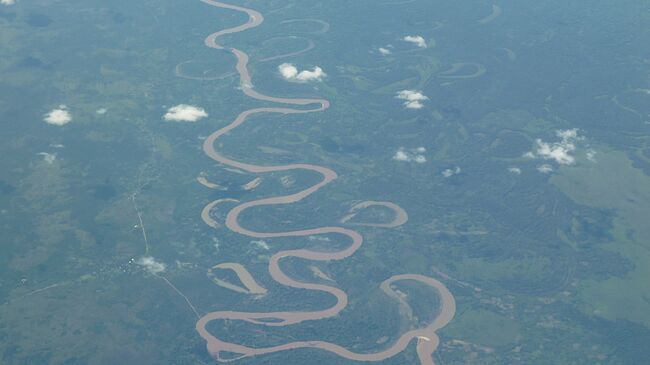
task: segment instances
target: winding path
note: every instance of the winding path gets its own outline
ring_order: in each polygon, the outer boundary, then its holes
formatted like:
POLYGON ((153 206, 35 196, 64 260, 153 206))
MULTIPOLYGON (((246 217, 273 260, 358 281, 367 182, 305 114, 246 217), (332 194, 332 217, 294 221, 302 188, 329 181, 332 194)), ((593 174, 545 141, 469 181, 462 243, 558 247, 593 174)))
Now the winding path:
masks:
POLYGON ((485 66, 479 63, 465 62, 460 63, 453 63, 451 68, 440 73, 438 77, 442 78, 453 79, 467 79, 476 78, 481 76, 486 73, 487 70, 485 66), (469 67, 473 67, 477 70, 473 73, 469 74, 459 74, 459 71, 463 69, 469 67))
POLYGON ((371 201, 366 201, 358 203, 351 207, 349 214, 340 219, 340 223, 346 223, 350 225, 365 226, 383 228, 394 228, 402 225, 407 222, 408 218, 407 212, 397 204, 391 202, 371 201), (365 222, 355 223, 347 223, 352 219, 362 210, 374 206, 381 206, 393 210, 395 214, 394 218, 391 222, 385 223, 369 223, 365 222))
POLYGON ((259 295, 267 293, 267 289, 257 283, 253 277, 244 266, 238 263, 223 263, 213 266, 208 272, 208 276, 218 285, 231 290, 242 293, 259 295), (244 288, 219 278, 216 273, 217 269, 230 270, 234 271, 244 288))
MULTIPOLYGON (((323 175, 321 181, 301 191, 292 194, 261 199, 239 204, 230 210, 226 217, 225 224, 230 230, 246 236, 258 238, 301 237, 313 235, 334 234, 346 237, 351 241, 349 246, 343 250, 331 252, 320 252, 301 249, 280 251, 270 258, 269 271, 272 278, 279 283, 288 287, 325 292, 334 296, 337 300, 336 304, 329 308, 313 311, 242 312, 238 311, 218 311, 209 313, 200 318, 196 324, 196 328, 201 337, 206 340, 209 353, 217 360, 225 362, 253 356, 300 348, 313 348, 329 351, 347 359, 361 361, 381 361, 402 352, 412 340, 417 339, 417 353, 422 365, 434 364, 432 356, 439 343, 436 331, 446 325, 455 315, 455 298, 444 285, 435 279, 415 274, 396 275, 386 280, 380 287, 386 294, 395 297, 390 284, 405 280, 418 281, 435 289, 440 297, 439 313, 432 323, 423 328, 410 330, 397 339, 390 347, 375 353, 356 353, 336 344, 322 341, 296 341, 273 347, 255 348, 224 341, 211 334, 206 327, 209 322, 216 320, 238 320, 265 326, 285 326, 311 320, 315 320, 337 316, 347 306, 348 298, 344 291, 332 286, 294 280, 282 271, 280 262, 283 258, 292 257, 316 261, 341 260, 351 255, 361 246, 363 239, 361 234, 348 228, 333 226, 283 232, 256 232, 243 227, 238 223, 238 217, 244 210, 253 207, 295 203, 309 196, 337 178, 336 172, 326 167, 308 164, 293 164, 273 166, 261 166, 235 161, 219 153, 215 148, 215 141, 245 122, 250 116, 266 113, 293 114, 318 112, 329 108, 329 101, 322 99, 292 99, 267 96, 254 90, 247 67, 248 55, 241 50, 229 48, 237 59, 236 69, 240 76, 241 88, 246 95, 257 100, 300 106, 314 105, 311 109, 300 109, 284 107, 270 107, 256 108, 244 111, 231 123, 213 133, 204 141, 203 150, 212 159, 226 166, 252 173, 262 173, 295 170, 309 170, 323 175), (225 358, 221 356, 223 352, 240 356, 225 358)), ((244 31, 262 24, 263 17, 258 11, 210 0, 200 0, 211 6, 243 12, 250 17, 246 23, 210 34, 205 40, 206 46, 216 49, 225 49, 216 41, 220 36, 244 31)), ((204 221, 207 213, 217 202, 211 202, 204 210, 204 221)))

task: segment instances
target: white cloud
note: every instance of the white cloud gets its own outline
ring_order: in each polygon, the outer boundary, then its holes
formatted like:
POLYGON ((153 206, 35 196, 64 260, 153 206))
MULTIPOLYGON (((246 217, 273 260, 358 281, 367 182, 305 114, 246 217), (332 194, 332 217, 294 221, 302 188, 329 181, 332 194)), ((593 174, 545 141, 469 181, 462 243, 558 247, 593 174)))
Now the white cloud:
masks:
POLYGON ((413 149, 407 150, 403 147, 399 147, 393 156, 393 160, 400 161, 409 162, 424 163, 427 161, 425 156, 422 154, 426 152, 426 148, 422 147, 415 148, 413 149))
POLYGON ((163 118, 167 121, 194 122, 198 121, 198 120, 208 116, 207 112, 203 109, 199 107, 185 104, 180 104, 169 109, 163 118))
POLYGON ((509 170, 508 171, 514 174, 518 174, 517 175, 521 174, 521 172, 522 172, 520 168, 516 167, 511 167, 507 169, 509 170))
POLYGON ((16 2, 16 0, 0 0, 0 4, 5 5, 14 5, 16 2))
POLYGON ((425 163, 427 161, 425 156, 421 155, 417 155, 414 157, 414 161, 417 163, 425 163))
POLYGON ((417 36, 409 35, 403 38, 404 41, 412 43, 421 48, 427 48, 427 44, 425 40, 422 36, 416 35, 417 36))
POLYGON ((166 267, 167 266, 163 263, 156 261, 153 257, 149 256, 145 256, 147 257, 141 257, 137 262, 137 264, 142 266, 146 268, 149 272, 153 274, 157 274, 165 271, 166 267))
POLYGON ((418 101, 414 101, 412 102, 406 102, 405 104, 406 108, 411 109, 420 109, 424 107, 424 104, 418 101))
POLYGON ((413 90, 401 90, 395 96, 397 99, 404 100, 404 106, 409 109, 420 109, 424 107, 423 102, 429 99, 429 98, 421 93, 421 91, 413 90))
POLYGON ((524 157, 533 158, 538 157, 545 160, 552 160, 561 165, 573 165, 575 162, 575 158, 574 154, 576 150, 576 145, 578 141, 584 140, 584 138, 578 134, 578 129, 570 129, 566 130, 557 130, 556 135, 560 140, 556 142, 549 143, 539 139, 535 140, 536 145, 535 149, 524 154, 524 157))
POLYGON ((589 149, 586 153, 586 157, 589 161, 594 162, 596 162, 596 157, 595 159, 596 153, 596 151, 592 149, 589 149))
POLYGON ((409 155, 401 148, 397 150, 393 157, 394 160, 401 161, 409 161, 410 159, 409 155))
POLYGON ((269 251, 269 246, 267 242, 263 240, 253 240, 255 241, 252 241, 250 242, 254 244, 260 249, 269 251))
POLYGON ((537 167, 537 170, 542 173, 549 173, 553 171, 553 167, 550 165, 548 164, 544 164, 537 167))
POLYGON ((289 81, 295 82, 299 82, 320 81, 326 76, 325 72, 320 67, 316 66, 311 71, 305 70, 299 71, 293 64, 289 63, 284 63, 280 65, 279 64, 278 69, 283 78, 289 81))
POLYGON ((448 178, 455 175, 459 174, 461 172, 461 168, 457 166, 453 168, 454 169, 449 168, 442 171, 441 174, 444 176, 442 177, 448 178))
POLYGON ((106 114, 108 110, 105 108, 101 108, 96 111, 97 114, 102 115, 106 114))
POLYGON ((61 126, 66 124, 72 121, 72 118, 70 113, 65 105, 60 105, 59 107, 52 110, 44 116, 44 121, 49 124, 54 125, 61 126))
POLYGON ((44 161, 49 164, 53 164, 56 159, 56 154, 53 154, 45 152, 41 152, 37 154, 40 156, 42 156, 44 161))
POLYGON ((392 51, 390 49, 382 47, 381 46, 378 50, 380 53, 381 54, 385 56, 388 55, 392 54, 392 51))
POLYGON ((579 129, 575 128, 574 129, 562 130, 558 130, 556 131, 556 135, 563 140, 580 139, 578 135, 578 130, 579 129))
POLYGON ((576 159, 571 155, 575 150, 575 145, 571 143, 556 143, 550 144, 545 142, 540 139, 536 140, 537 147, 536 151, 537 155, 544 159, 549 160, 555 160, 557 163, 565 165, 570 165, 574 163, 576 159))

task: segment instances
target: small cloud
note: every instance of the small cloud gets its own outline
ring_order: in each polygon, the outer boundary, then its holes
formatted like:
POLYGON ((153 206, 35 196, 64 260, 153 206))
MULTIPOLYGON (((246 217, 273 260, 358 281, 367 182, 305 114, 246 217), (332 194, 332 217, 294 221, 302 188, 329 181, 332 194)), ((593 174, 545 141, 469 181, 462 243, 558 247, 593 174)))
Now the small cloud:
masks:
POLYGON ((448 178, 455 175, 459 174, 461 172, 461 168, 457 166, 456 167, 443 170, 441 173, 443 177, 448 178))
POLYGON ((66 124, 72 121, 71 115, 67 109, 66 105, 60 105, 59 107, 52 110, 44 116, 44 121, 49 124, 54 125, 61 126, 66 124))
POLYGON ((392 51, 390 49, 382 47, 381 46, 378 50, 380 53, 381 54, 385 56, 388 55, 392 54, 392 51))
POLYGON ((576 146, 578 141, 584 140, 584 138, 578 134, 578 129, 558 130, 556 131, 556 135, 560 140, 552 143, 546 142, 541 139, 536 139, 536 145, 535 149, 524 154, 524 157, 533 158, 537 157, 546 160, 552 160, 561 165, 573 165, 575 162, 575 158, 574 154, 576 150, 576 146))
POLYGON ((571 165, 575 162, 575 158, 571 155, 575 149, 575 145, 571 144, 555 143, 551 144, 544 142, 540 139, 536 140, 537 147, 536 151, 537 155, 544 159, 549 160, 555 160, 559 164, 567 165, 571 165))
POLYGON ((42 156, 44 161, 49 164, 53 164, 56 159, 56 154, 53 154, 45 152, 41 152, 37 154, 40 156, 42 156))
POLYGON ((167 266, 163 263, 156 261, 153 257, 149 256, 145 256, 147 257, 141 257, 137 262, 138 265, 142 266, 148 271, 152 274, 157 274, 165 271, 166 267, 167 266))
POLYGON ((592 149, 589 149, 586 153, 586 157, 589 161, 594 162, 596 162, 596 157, 595 159, 596 153, 596 151, 592 149))
POLYGON ((413 90, 402 90, 397 93, 395 97, 400 100, 404 100, 404 106, 409 109, 420 109, 424 107, 423 102, 429 99, 429 98, 421 93, 421 91, 413 90))
POLYGON ((0 4, 5 5, 14 5, 16 2, 16 0, 0 0, 0 4))
POLYGON ((254 244, 260 249, 268 251, 269 249, 269 247, 266 241, 262 240, 255 240, 257 241, 252 241, 250 242, 254 244))
POLYGON ((425 157, 426 156, 420 155, 416 155, 413 160, 414 162, 419 163, 425 163, 427 161, 425 157))
POLYGON ((96 112, 98 115, 102 115, 106 114, 108 110, 105 108, 101 108, 96 111, 96 112))
POLYGON ((415 44, 417 47, 422 48, 427 48, 427 44, 425 40, 422 36, 416 35, 417 36, 409 35, 403 38, 404 41, 415 44))
POLYGON ((548 173, 553 172, 553 168, 551 165, 547 164, 544 164, 539 166, 538 165, 537 169, 539 172, 547 174, 545 173, 548 173))
POLYGON ((424 106, 425 105, 418 101, 415 101, 411 102, 405 103, 406 108, 411 109, 420 109, 424 107, 424 106))
POLYGON ((556 136, 557 136, 563 140, 570 140, 581 139, 578 135, 578 130, 579 129, 575 128, 574 129, 562 130, 557 130, 556 132, 556 136))
POLYGON ((401 148, 394 154, 393 159, 399 161, 409 161, 410 159, 408 154, 401 148))
POLYGON ((288 81, 295 82, 321 81, 326 75, 322 68, 315 66, 311 71, 307 70, 299 71, 293 64, 289 63, 284 63, 280 65, 279 64, 278 69, 283 78, 288 81))
POLYGON ((407 150, 403 147, 400 147, 395 153, 392 158, 393 160, 400 161, 408 162, 425 163, 428 159, 422 154, 426 152, 426 148, 422 147, 415 148, 413 149, 407 150))
POLYGON ((164 120, 168 121, 191 122, 195 122, 199 120, 208 116, 207 112, 203 109, 199 107, 185 104, 181 104, 170 108, 164 116, 164 120))
POLYGON ((520 175, 522 171, 521 170, 520 168, 516 167, 512 167, 508 168, 509 169, 507 170, 511 173, 515 174, 520 175))

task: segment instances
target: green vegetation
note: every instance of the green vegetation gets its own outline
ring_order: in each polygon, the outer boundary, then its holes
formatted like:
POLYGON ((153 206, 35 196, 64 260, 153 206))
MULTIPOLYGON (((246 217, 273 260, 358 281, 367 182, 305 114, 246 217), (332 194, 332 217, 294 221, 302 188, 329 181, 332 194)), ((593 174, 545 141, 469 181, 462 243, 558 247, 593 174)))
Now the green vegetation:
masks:
POLYGON ((585 312, 608 319, 626 319, 650 327, 650 287, 647 282, 650 275, 650 227, 647 222, 650 215, 650 178, 640 170, 633 167, 631 162, 624 153, 605 150, 598 153, 598 163, 564 169, 550 180, 576 202, 599 209, 613 210, 615 216, 611 233, 611 240, 603 244, 603 249, 618 253, 632 264, 630 270, 619 276, 610 277, 603 280, 586 278, 578 287, 581 306, 585 312))
MULTIPOLYGON (((374 2, 269 0, 249 3, 267 16, 261 27, 225 38, 226 45, 241 47, 251 55, 250 66, 255 88, 269 95, 328 98, 333 106, 324 113, 255 116, 224 138, 218 149, 235 159, 260 164, 314 163, 330 167, 339 173, 335 182, 298 204, 251 209, 241 216, 243 227, 273 231, 337 225, 355 203, 366 200, 392 201, 408 211, 409 222, 395 229, 350 226, 364 235, 364 245, 349 259, 328 262, 282 261, 287 274, 305 282, 334 283, 349 294, 349 305, 338 317, 268 329, 236 321, 212 323, 211 330, 237 342, 263 346, 302 340, 325 340, 365 353, 385 349, 404 332, 434 319, 439 307, 437 293, 415 283, 397 283, 414 315, 406 319, 397 302, 378 288, 391 275, 414 273, 438 278, 449 288, 457 302, 456 318, 441 331, 435 364, 643 364, 650 356, 650 140, 648 130, 647 60, 639 52, 650 42, 646 2, 603 2, 589 7, 572 1, 504 2, 502 15, 485 26, 476 22, 489 14, 489 4, 384 0, 374 2), (557 142, 556 130, 580 129, 572 166, 523 155, 536 148, 536 141, 557 142), (321 83, 288 83, 276 69, 284 61, 305 69, 320 65, 328 75, 321 83), (488 70, 478 78, 450 80, 438 77, 456 63, 480 63, 488 70), (405 89, 417 90, 427 97, 421 109, 408 109, 394 94, 405 89), (394 159, 399 149, 410 153, 424 147, 422 163, 394 159), (402 40, 405 35, 421 35, 429 45, 422 49, 402 40), (261 60, 305 49, 312 41, 315 48, 286 58, 261 60), (331 25, 325 34, 322 23, 299 19, 322 19, 331 25), (546 175, 537 169, 545 163, 554 169, 546 175)), ((244 97, 234 72, 235 59, 231 54, 204 47, 203 36, 246 20, 242 14, 214 9, 198 1, 71 0, 54 2, 25 0, 11 6, 0 5, 0 154, 0 365, 213 364, 195 328, 196 316, 180 292, 202 313, 219 310, 273 311, 322 309, 334 303, 330 295, 280 286, 268 275, 268 258, 278 250, 308 248, 326 251, 348 247, 342 236, 256 240, 201 222, 201 209, 212 200, 228 198, 246 201, 298 191, 318 181, 319 175, 302 171, 255 175, 224 168, 207 158, 200 149, 205 137, 247 108, 271 105, 244 97), (269 293, 256 297, 231 291, 212 284, 207 269, 223 262, 240 262, 269 293), (199 105, 210 116, 194 123, 171 123, 162 118, 168 108, 181 103, 199 105), (73 120, 63 127, 44 123, 44 113, 65 104, 73 120), (166 266, 157 276, 139 260, 145 255, 166 266), (197 176, 227 189, 211 189, 197 182, 197 176), (242 187, 259 176, 263 181, 250 191, 242 187)), ((236 364, 357 364, 321 351, 304 350, 245 359, 236 364)), ((387 222, 391 211, 374 208, 359 213, 351 222, 387 222)), ((381 364, 416 364, 415 342, 405 352, 381 364)), ((210 212, 222 224, 232 202, 210 212)))

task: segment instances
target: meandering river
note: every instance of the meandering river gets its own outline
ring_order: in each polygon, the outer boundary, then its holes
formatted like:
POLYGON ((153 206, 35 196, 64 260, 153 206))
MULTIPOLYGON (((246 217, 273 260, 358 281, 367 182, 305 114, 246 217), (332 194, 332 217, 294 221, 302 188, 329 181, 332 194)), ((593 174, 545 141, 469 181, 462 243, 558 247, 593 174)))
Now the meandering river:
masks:
MULTIPOLYGON (((240 311, 218 311, 209 313, 201 317, 196 324, 197 331, 207 343, 207 349, 214 358, 220 361, 232 361, 242 358, 300 348, 311 348, 329 351, 347 359, 362 361, 381 361, 402 352, 412 340, 417 340, 417 353, 422 365, 434 364, 432 355, 440 343, 436 331, 451 321, 455 313, 455 300, 450 291, 439 280, 416 274, 404 274, 390 277, 379 286, 389 297, 397 297, 391 286, 395 283, 407 280, 420 282, 436 290, 440 298, 440 307, 433 322, 425 327, 408 331, 387 347, 373 353, 356 353, 336 344, 319 340, 293 342, 271 347, 250 347, 222 340, 210 333, 206 327, 209 322, 217 320, 238 320, 269 327, 287 326, 305 321, 310 321, 337 316, 348 304, 347 294, 341 289, 328 285, 298 281, 288 276, 281 268, 282 258, 293 257, 316 261, 341 260, 353 254, 363 244, 363 237, 359 232, 345 227, 331 226, 284 232, 261 232, 250 230, 240 225, 238 218, 243 211, 253 207, 295 203, 314 193, 337 178, 336 172, 326 167, 301 163, 271 166, 255 165, 230 159, 215 149, 215 141, 242 124, 252 115, 268 113, 289 114, 322 112, 331 105, 324 99, 295 99, 267 96, 254 90, 248 68, 248 54, 235 48, 228 48, 237 59, 236 70, 239 75, 243 93, 252 98, 285 105, 311 107, 307 109, 285 107, 267 107, 250 109, 240 113, 234 121, 211 134, 204 142, 203 149, 207 156, 227 167, 238 169, 251 173, 262 173, 295 170, 310 170, 322 175, 321 181, 296 193, 240 203, 229 211, 225 220, 225 226, 234 232, 254 238, 303 237, 315 235, 334 234, 350 241, 349 247, 338 251, 320 252, 304 249, 286 250, 275 253, 269 260, 269 272, 274 281, 289 287, 326 292, 338 299, 332 307, 313 311, 244 312, 240 311), (221 353, 238 354, 240 356, 224 358, 221 353)), ((206 46, 216 49, 225 49, 218 42, 218 37, 239 32, 259 26, 264 20, 262 14, 254 10, 211 0, 200 0, 211 6, 247 13, 248 21, 240 25, 213 33, 205 39, 206 46)), ((371 205, 382 205, 393 209, 397 215, 394 222, 374 227, 394 227, 406 222, 407 216, 405 211, 393 203, 383 202, 369 202, 354 208, 361 209, 371 205)), ((209 210, 219 201, 209 203, 203 211, 203 217, 206 223, 214 227, 219 225, 208 217, 209 210)))

